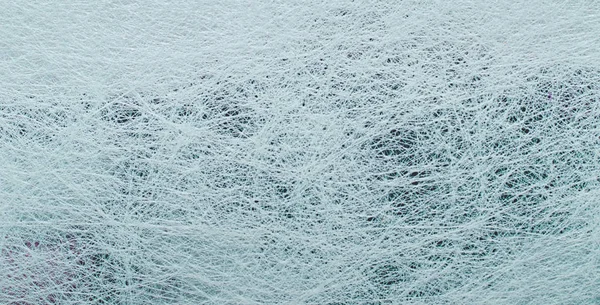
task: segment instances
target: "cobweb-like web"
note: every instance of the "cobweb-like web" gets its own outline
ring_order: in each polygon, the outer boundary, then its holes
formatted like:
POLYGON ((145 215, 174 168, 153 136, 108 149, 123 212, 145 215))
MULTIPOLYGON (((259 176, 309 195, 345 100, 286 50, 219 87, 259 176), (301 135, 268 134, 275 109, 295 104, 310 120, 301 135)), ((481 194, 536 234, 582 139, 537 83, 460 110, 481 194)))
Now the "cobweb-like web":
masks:
POLYGON ((305 3, 294 1, 191 1, 175 4, 158 1, 77 1, 64 4, 39 1, 13 1, 0 12, 0 245, 0 303, 5 304, 498 304, 600 304, 600 79, 599 6, 592 1, 512 1, 505 3, 474 1, 340 1, 305 3))

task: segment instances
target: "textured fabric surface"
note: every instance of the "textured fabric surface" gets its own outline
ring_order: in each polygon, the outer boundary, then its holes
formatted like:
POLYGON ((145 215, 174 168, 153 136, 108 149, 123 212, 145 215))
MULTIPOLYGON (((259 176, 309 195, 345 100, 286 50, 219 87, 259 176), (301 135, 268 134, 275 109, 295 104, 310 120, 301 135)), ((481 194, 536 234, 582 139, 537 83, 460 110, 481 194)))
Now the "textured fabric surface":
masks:
POLYGON ((600 7, 596 1, 177 1, 16 1, 5 1, 0 12, 0 304, 8 304, 458 304, 600 304, 600 7))

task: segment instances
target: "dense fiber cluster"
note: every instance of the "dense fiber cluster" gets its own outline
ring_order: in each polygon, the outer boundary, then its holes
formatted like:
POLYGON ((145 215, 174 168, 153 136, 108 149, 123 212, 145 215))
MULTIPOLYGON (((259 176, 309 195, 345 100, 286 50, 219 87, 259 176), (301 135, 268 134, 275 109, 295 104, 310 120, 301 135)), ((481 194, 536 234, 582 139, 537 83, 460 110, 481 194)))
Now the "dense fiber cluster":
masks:
POLYGON ((600 298, 600 8, 595 1, 323 1, 186 1, 36 1, 7 1, 0 13, 0 304, 287 304, 344 305, 405 304, 599 304, 600 298))

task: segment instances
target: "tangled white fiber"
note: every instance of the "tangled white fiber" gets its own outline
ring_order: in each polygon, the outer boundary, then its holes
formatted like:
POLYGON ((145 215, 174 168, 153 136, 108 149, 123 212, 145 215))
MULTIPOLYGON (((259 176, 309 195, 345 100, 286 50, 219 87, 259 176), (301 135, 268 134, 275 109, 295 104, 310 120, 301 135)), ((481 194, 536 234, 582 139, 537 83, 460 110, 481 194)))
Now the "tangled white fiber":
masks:
POLYGON ((600 304, 600 6, 597 1, 527 0, 494 1, 476 0, 253 1, 17 0, 3 1, 0 18, 0 304, 314 304, 318 305, 433 304, 600 304))

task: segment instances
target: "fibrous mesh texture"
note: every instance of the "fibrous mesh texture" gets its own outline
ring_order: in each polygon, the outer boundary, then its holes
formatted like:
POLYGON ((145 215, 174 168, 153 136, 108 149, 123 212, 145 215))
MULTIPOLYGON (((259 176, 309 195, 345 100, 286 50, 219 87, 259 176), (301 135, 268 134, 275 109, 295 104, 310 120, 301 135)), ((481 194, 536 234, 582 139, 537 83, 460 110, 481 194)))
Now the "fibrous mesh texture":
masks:
POLYGON ((0 17, 0 304, 600 304, 600 7, 596 1, 180 1, 4 1, 0 17))

